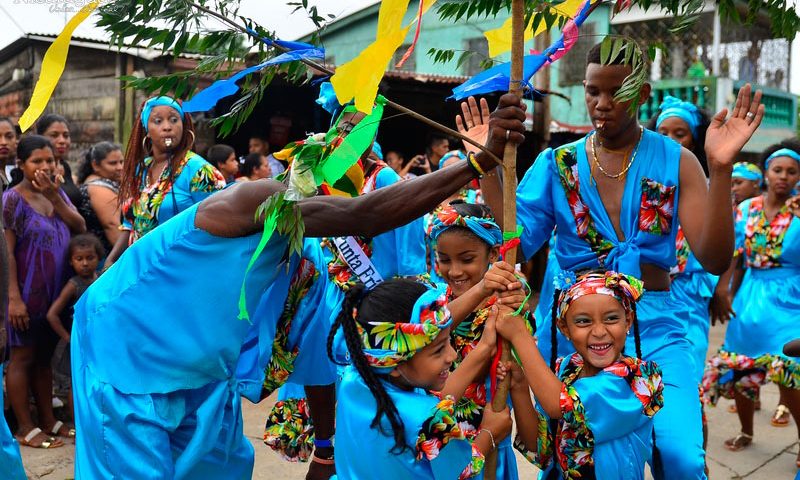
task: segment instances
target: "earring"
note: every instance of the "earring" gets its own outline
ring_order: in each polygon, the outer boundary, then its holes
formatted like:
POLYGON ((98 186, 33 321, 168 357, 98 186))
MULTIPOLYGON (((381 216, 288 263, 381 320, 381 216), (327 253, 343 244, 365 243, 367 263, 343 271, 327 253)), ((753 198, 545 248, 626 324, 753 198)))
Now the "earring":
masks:
POLYGON ((193 147, 196 139, 195 134, 193 131, 194 130, 189 130, 189 134, 190 133, 192 138, 189 147, 188 145, 188 150, 191 150, 193 147))
POLYGON ((151 139, 150 138, 146 136, 145 136, 142 141, 142 146, 145 153, 147 154, 150 150, 147 145, 147 141, 151 139))

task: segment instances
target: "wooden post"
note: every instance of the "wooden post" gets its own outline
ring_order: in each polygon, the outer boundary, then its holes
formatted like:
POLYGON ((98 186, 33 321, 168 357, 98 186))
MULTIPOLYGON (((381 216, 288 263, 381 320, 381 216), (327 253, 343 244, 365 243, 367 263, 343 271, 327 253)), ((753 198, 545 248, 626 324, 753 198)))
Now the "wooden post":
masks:
MULTIPOLYGON (((511 12, 512 18, 512 38, 511 61, 509 92, 522 96, 521 82, 523 75, 524 37, 524 0, 512 0, 511 12)), ((517 150, 516 145, 508 143, 505 148, 503 159, 503 226, 505 232, 516 232, 516 195, 517 181, 516 160, 517 150)), ((507 375, 504 380, 498 383, 496 391, 492 399, 491 408, 495 411, 501 411, 506 407, 511 378, 507 375)), ((497 459, 496 449, 487 457, 484 469, 484 478, 491 480, 496 479, 497 459)), ((501 362, 508 362, 511 358, 511 347, 508 341, 502 339, 501 346, 501 362)), ((510 249, 506 254, 504 260, 512 265, 516 264, 516 249, 510 249)))

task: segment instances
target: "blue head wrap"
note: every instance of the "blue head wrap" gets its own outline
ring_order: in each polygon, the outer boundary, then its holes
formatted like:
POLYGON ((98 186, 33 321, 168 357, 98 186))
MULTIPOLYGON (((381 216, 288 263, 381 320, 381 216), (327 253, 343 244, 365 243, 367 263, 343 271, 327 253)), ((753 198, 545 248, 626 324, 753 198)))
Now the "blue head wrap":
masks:
POLYGON ((320 84, 320 93, 316 103, 320 105, 322 108, 335 117, 337 112, 341 109, 342 105, 339 103, 332 85, 330 82, 324 82, 320 84))
POLYGON ((738 162, 733 166, 732 178, 740 178, 745 180, 756 181, 760 183, 763 179, 763 174, 758 166, 749 162, 738 162))
POLYGON ((141 115, 141 123, 147 133, 148 129, 148 122, 153 108, 157 106, 167 106, 173 108, 183 120, 184 114, 183 109, 179 103, 171 97, 163 96, 159 96, 157 97, 152 97, 145 102, 141 115))
POLYGON ((765 161, 765 170, 769 169, 769 165, 772 160, 779 157, 788 157, 793 159, 800 164, 800 154, 793 150, 788 148, 782 148, 769 155, 765 161))
POLYGON ((438 168, 440 169, 444 168, 445 162, 453 157, 457 157, 462 160, 466 160, 467 158, 465 154, 459 150, 453 150, 448 152, 440 159, 438 168))
POLYGON ((697 107, 691 103, 682 101, 675 97, 669 96, 665 96, 660 106, 661 112, 657 118, 656 123, 656 129, 658 129, 662 122, 666 119, 672 117, 677 117, 686 122, 690 129, 694 139, 698 139, 698 134, 697 129, 701 120, 700 113, 697 107))
POLYGON ((372 146, 372 153, 373 153, 379 158, 377 159, 383 160, 384 158, 380 144, 376 141, 375 141, 372 146))
POLYGON ((454 209, 452 205, 448 205, 440 210, 434 217, 429 232, 430 238, 435 242, 441 234, 451 227, 457 226, 467 228, 491 247, 499 246, 503 244, 503 236, 502 231, 492 218, 488 218, 471 216, 462 216, 454 209))

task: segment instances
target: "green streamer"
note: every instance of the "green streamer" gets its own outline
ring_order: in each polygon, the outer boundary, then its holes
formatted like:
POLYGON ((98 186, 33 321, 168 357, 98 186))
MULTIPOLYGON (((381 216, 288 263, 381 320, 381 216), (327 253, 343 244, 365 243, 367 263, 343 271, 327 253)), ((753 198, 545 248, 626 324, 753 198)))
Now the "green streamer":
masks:
MULTIPOLYGON (((315 171, 315 178, 320 185, 323 181, 332 185, 342 177, 352 165, 354 165, 374 141, 383 113, 386 99, 379 95, 371 114, 362 119, 347 135, 343 140, 319 166, 315 171)), ((325 142, 331 142, 337 134, 335 127, 329 131, 325 142)), ((342 113, 355 112, 355 106, 348 105, 342 113)))
POLYGON ((265 217, 263 233, 258 245, 247 266, 242 284, 238 303, 239 309, 238 320, 246 320, 251 323, 246 303, 246 281, 248 275, 255 263, 266 247, 274 232, 276 227, 278 216, 279 208, 275 208, 265 217))

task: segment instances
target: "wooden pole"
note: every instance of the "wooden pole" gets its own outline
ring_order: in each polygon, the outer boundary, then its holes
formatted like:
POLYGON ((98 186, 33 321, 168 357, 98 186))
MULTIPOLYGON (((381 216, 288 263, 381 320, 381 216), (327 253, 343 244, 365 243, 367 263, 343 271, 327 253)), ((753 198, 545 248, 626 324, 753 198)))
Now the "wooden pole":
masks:
MULTIPOLYGON (((523 75, 524 37, 524 0, 512 0, 511 12, 512 18, 512 37, 511 66, 509 92, 522 97, 522 90, 521 83, 523 75)), ((516 160, 517 150, 516 145, 508 143, 505 148, 502 165, 503 171, 503 228, 505 232, 516 232, 516 195, 517 181, 516 160)), ((511 378, 507 375, 504 380, 498 383, 490 407, 497 412, 501 411, 506 407, 511 378)), ((496 479, 497 459, 497 452, 493 451, 486 461, 484 472, 484 478, 491 480, 496 479)), ((511 346, 507 340, 501 340, 501 362, 508 362, 511 358, 511 346)), ((504 260, 512 265, 516 264, 516 249, 511 249, 506 252, 504 260)))

